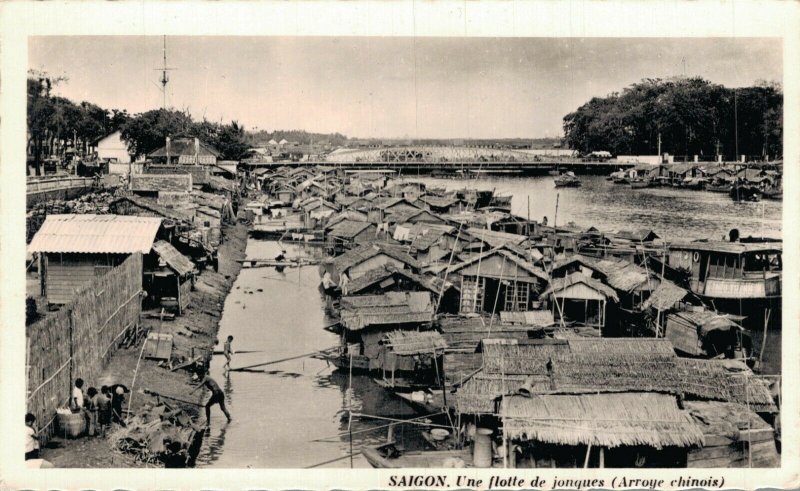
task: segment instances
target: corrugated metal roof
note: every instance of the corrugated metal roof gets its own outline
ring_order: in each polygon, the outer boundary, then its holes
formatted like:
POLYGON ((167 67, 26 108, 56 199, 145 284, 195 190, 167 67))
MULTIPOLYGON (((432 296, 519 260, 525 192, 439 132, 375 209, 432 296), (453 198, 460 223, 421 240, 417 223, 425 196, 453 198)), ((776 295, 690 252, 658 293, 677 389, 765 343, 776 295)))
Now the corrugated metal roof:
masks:
POLYGON ((169 243, 165 241, 157 241, 151 248, 174 270, 181 276, 188 275, 194 271, 194 265, 191 260, 182 254, 174 247, 169 243))
POLYGON ((150 252, 162 219, 155 217, 142 217, 111 215, 49 215, 40 229, 34 237, 28 248, 29 252, 92 253, 130 253, 139 252, 146 254, 150 252))

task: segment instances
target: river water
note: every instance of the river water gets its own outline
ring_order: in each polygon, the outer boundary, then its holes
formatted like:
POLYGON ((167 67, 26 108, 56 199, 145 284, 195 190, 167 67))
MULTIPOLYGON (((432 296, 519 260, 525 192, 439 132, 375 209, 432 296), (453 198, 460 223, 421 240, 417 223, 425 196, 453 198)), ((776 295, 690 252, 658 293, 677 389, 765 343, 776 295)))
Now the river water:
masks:
MULTIPOLYGON (((229 424, 217 406, 212 409, 211 427, 197 460, 197 467, 236 468, 302 468, 328 462, 324 467, 370 467, 359 454, 350 459, 351 447, 348 426, 348 408, 357 413, 392 418, 409 418, 415 415, 403 401, 396 399, 366 377, 335 371, 322 360, 304 358, 265 366, 266 373, 224 372, 222 356, 213 360, 210 374, 222 385, 233 421, 229 424)), ((554 189, 551 177, 519 178, 488 177, 470 181, 422 178, 426 183, 450 188, 471 187, 495 189, 497 193, 513 195, 513 213, 526 217, 529 197, 531 218, 539 220, 546 215, 552 224, 557 193, 559 197, 558 224, 573 221, 586 227, 593 225, 602 230, 651 228, 666 238, 722 237, 731 228, 738 227, 743 234, 781 236, 781 202, 765 201, 761 203, 733 203, 727 195, 665 188, 634 190, 594 177, 582 177, 582 188, 554 189)), ((339 338, 321 328, 333 321, 325 316, 325 298, 318 288, 320 277, 315 265, 278 271, 273 268, 243 269, 226 301, 219 333, 221 343, 229 334, 234 336, 233 349, 260 352, 235 354, 232 366, 237 367, 290 357, 333 346, 339 338)), ((360 417, 352 419, 352 449, 385 441, 387 420, 360 417)), ((249 239, 247 258, 272 258, 280 251, 277 242, 249 239)), ((418 428, 402 424, 394 434, 407 448, 421 448, 418 428)), ((319 249, 286 244, 288 257, 319 255, 319 249)), ((770 340, 776 344, 775 355, 780 356, 780 333, 770 340)))
POLYGON ((765 200, 761 202, 735 202, 726 194, 666 187, 635 189, 608 181, 602 176, 580 176, 582 186, 578 188, 555 188, 551 176, 529 177, 508 177, 487 176, 476 179, 404 178, 409 181, 421 181, 430 186, 457 189, 467 187, 481 189, 494 189, 496 194, 512 196, 512 213, 527 218, 530 205, 530 218, 539 221, 546 216, 550 225, 555 217, 559 226, 571 221, 586 228, 593 226, 602 231, 629 230, 648 227, 664 238, 721 238, 732 228, 738 228, 742 236, 757 235, 780 237, 782 208, 781 201, 765 200), (554 214, 558 194, 558 215, 554 214))

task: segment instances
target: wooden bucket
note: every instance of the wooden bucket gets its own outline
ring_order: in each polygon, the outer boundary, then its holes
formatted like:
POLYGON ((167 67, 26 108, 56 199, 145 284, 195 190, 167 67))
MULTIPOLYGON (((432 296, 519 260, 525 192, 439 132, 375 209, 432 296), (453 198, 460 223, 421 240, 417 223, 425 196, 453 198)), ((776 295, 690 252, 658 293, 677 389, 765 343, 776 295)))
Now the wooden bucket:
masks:
POLYGON ((75 438, 79 437, 85 431, 86 422, 83 413, 74 413, 66 414, 58 413, 57 418, 59 427, 66 437, 75 438))

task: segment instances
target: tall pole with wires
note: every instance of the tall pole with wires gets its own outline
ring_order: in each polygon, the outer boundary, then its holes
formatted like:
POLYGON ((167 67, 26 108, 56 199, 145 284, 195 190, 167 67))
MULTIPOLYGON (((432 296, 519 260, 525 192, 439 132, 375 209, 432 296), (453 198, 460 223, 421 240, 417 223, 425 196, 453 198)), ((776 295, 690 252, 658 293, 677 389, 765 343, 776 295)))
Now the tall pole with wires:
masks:
POLYGON ((161 72, 161 77, 159 81, 161 86, 162 94, 162 108, 165 109, 167 108, 167 85, 169 81, 169 76, 168 72, 174 70, 173 68, 168 68, 167 65, 166 37, 166 36, 166 34, 163 38, 162 54, 163 62, 162 67, 156 70, 161 72))

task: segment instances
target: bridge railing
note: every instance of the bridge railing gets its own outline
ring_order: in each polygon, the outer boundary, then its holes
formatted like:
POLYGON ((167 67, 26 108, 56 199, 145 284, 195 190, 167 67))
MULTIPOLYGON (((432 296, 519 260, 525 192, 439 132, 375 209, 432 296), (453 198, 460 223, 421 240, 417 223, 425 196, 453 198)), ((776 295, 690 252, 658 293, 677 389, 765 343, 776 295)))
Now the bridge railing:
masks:
POLYGON ((93 185, 93 178, 69 176, 70 177, 62 177, 38 179, 28 179, 26 190, 28 194, 42 192, 81 187, 89 187, 93 185))

